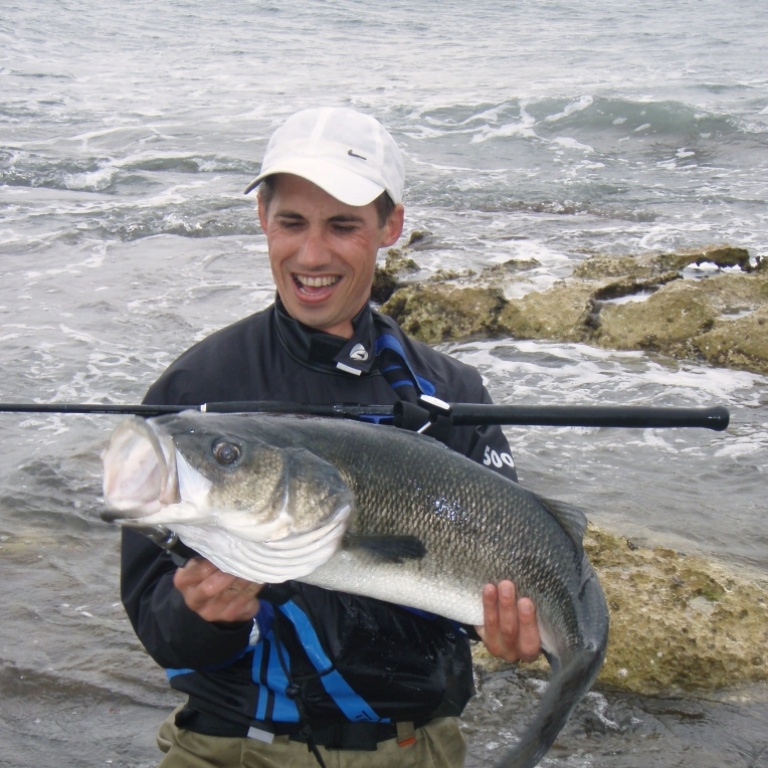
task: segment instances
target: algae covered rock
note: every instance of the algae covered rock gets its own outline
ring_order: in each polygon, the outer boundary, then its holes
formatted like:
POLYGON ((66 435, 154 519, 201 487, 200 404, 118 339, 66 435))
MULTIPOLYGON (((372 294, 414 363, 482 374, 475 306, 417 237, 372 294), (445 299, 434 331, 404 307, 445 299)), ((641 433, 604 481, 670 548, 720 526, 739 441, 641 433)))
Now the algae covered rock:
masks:
MULTIPOLYGON (((645 350, 768 374, 768 270, 761 259, 753 266, 745 249, 725 247, 696 252, 642 257, 591 256, 576 268, 572 277, 541 291, 532 290, 520 298, 507 298, 503 290, 527 268, 521 263, 501 265, 471 281, 436 281, 400 286, 382 306, 409 333, 429 343, 497 336, 589 343, 605 348, 645 350)), ((663 547, 645 548, 590 526, 584 544, 603 585, 611 615, 609 648, 598 684, 643 694, 674 694, 687 690, 712 690, 768 680, 768 589, 765 584, 748 580, 704 558, 687 556, 663 547)), ((503 665, 478 646, 474 653, 477 664, 493 668, 503 665)), ((546 663, 538 662, 532 668, 543 673, 546 663)))
POLYGON ((746 370, 764 374, 768 373, 768 275, 764 272, 721 274, 699 280, 676 281, 660 288, 645 301, 602 306, 592 341, 605 348, 632 349, 660 352, 676 358, 702 359, 714 365, 746 370))
POLYGON ((709 690, 768 679, 768 591, 703 558, 682 555, 666 548, 633 548, 620 538, 592 529, 585 545, 601 579, 611 612, 611 630, 608 655, 600 677, 604 684, 646 694, 671 693, 681 690, 709 690))
POLYGON ((398 290, 382 307, 382 311, 394 318, 406 332, 428 343, 439 343, 447 340, 471 338, 481 336, 498 335, 497 318, 500 308, 504 303, 504 298, 498 291, 481 288, 459 288, 429 284, 410 286, 398 290))
POLYGON ((746 272, 753 271, 749 252, 747 249, 729 246, 722 246, 703 251, 699 251, 663 254, 651 258, 651 262, 661 269, 666 270, 680 270, 692 265, 711 264, 722 269, 736 267, 746 272))
POLYGON ((595 255, 574 266, 573 277, 581 279, 592 280, 615 277, 646 278, 652 276, 656 271, 653 265, 630 256, 616 257, 601 255, 595 255))
POLYGON ((710 363, 717 366, 749 370, 768 375, 768 306, 764 306, 749 315, 735 319, 718 320, 709 332, 696 337, 691 341, 697 351, 710 363))
POLYGON ((630 350, 637 349, 661 352, 675 356, 691 356, 692 350, 688 345, 689 340, 710 330, 713 326, 718 314, 707 298, 695 283, 675 282, 658 291, 644 301, 604 306, 601 311, 598 330, 595 334, 595 339, 601 347, 630 350))
MULTIPOLYGON (((664 547, 638 547, 626 539, 590 525, 585 540, 585 548, 599 576, 609 607, 611 622, 606 660, 598 678, 598 685, 648 695, 672 695, 682 691, 713 690, 768 680, 768 589, 744 578, 707 559, 684 555, 664 547)), ((504 666, 481 648, 477 648, 474 655, 477 663, 486 668, 504 666)), ((543 672, 547 665, 539 660, 532 668, 543 672)))
POLYGON ((531 293, 520 299, 505 302, 499 314, 496 324, 500 331, 516 338, 543 339, 556 339, 564 341, 582 341, 591 323, 594 310, 593 294, 594 290, 591 286, 577 283, 559 283, 548 291, 540 293, 531 293))
POLYGON ((582 342, 609 349, 641 350, 768 374, 768 271, 765 260, 758 258, 754 267, 746 249, 724 246, 700 251, 638 257, 593 255, 576 266, 572 276, 543 291, 530 291, 520 298, 506 298, 505 287, 519 287, 520 273, 541 265, 516 261, 490 267, 475 278, 465 274, 457 284, 454 276, 434 275, 428 285, 390 285, 382 311, 392 315, 409 333, 429 343, 497 336, 567 342, 582 342))
MULTIPOLYGON (((400 284, 400 278, 402 274, 416 272, 419 268, 415 262, 404 250, 393 248, 388 251, 383 265, 376 264, 372 286, 371 297, 374 302, 381 304, 388 300, 400 284)), ((418 234, 416 242, 426 236, 422 233, 413 233, 409 244, 414 241, 414 236, 418 234)))

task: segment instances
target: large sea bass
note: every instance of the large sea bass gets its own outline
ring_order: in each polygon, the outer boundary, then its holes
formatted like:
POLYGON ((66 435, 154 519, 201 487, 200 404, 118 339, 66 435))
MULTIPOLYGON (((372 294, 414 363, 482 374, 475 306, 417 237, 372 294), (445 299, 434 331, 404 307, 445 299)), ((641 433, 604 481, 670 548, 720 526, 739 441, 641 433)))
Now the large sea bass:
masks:
POLYGON ((530 768, 541 759, 596 676, 604 659, 608 630, 608 610, 598 579, 582 548, 585 515, 569 506, 543 499, 431 439, 395 428, 347 421, 266 414, 206 414, 191 411, 147 420, 133 418, 118 425, 104 454, 106 518, 133 525, 166 527, 178 534, 182 541, 225 571, 252 581, 276 583, 291 579, 418 608, 471 625, 482 624, 482 585, 508 578, 536 604, 543 646, 554 671, 538 712, 519 743, 497 763, 500 768, 530 768))

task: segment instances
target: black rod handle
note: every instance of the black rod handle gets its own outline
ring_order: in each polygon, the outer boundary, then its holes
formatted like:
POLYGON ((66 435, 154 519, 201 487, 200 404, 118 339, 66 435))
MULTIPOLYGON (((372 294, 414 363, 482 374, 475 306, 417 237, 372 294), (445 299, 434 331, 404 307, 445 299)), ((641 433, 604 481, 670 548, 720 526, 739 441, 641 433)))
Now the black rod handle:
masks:
POLYGON ((698 408, 633 406, 521 406, 456 404, 451 407, 450 416, 454 425, 498 424, 503 425, 594 427, 635 428, 659 428, 696 427, 722 431, 728 427, 730 419, 729 410, 723 406, 698 408))

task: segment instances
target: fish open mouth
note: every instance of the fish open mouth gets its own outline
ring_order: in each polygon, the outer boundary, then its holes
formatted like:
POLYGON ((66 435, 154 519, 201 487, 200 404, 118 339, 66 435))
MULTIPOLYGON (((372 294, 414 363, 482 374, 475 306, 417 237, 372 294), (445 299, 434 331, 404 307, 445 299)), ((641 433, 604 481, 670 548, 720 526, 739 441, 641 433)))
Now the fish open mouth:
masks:
POLYGON ((142 419, 137 417, 125 421, 114 431, 103 454, 104 474, 103 491, 106 510, 102 514, 102 519, 112 522, 138 520, 158 512, 166 506, 180 502, 174 447, 170 436, 160 436, 142 419))

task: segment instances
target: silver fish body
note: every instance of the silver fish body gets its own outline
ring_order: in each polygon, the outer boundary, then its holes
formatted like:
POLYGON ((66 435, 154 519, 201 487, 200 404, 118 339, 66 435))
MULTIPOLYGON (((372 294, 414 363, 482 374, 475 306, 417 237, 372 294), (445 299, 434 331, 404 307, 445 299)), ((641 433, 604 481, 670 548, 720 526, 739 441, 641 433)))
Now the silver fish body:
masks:
POLYGON ((482 585, 510 578, 536 605, 542 644, 554 671, 538 712, 518 744, 498 762, 499 768, 529 768, 539 762, 596 676, 604 660, 608 631, 608 612, 602 589, 580 543, 587 523, 583 513, 567 505, 543 499, 431 439, 393 428, 347 421, 267 414, 202 414, 193 411, 147 420, 131 419, 118 426, 104 454, 106 517, 126 524, 164 526, 176 532, 184 542, 224 570, 250 580, 276 582, 291 579, 422 609, 470 625, 483 624, 482 585))

